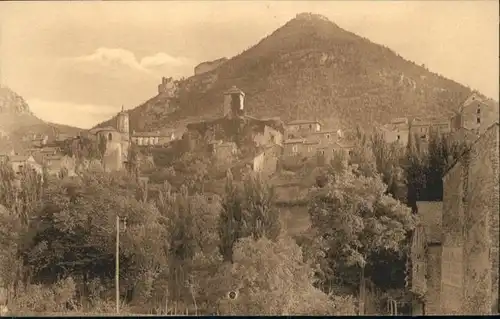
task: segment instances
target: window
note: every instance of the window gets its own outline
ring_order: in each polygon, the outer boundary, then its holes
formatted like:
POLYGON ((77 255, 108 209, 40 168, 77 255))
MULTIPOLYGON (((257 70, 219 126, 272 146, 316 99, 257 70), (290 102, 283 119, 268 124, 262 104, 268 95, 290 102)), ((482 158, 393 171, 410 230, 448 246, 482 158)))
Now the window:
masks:
POLYGON ((111 141, 112 139, 112 133, 109 133, 108 136, 108 140, 111 141))
POLYGON ((330 134, 327 134, 326 137, 328 139, 330 139, 330 134))
POLYGON ((399 142, 400 138, 400 135, 397 135, 397 139, 399 142))
POLYGON ((477 117, 477 124, 480 124, 480 117, 477 117))
POLYGON ((309 124, 309 128, 311 131, 312 127, 312 124, 309 124))
POLYGON ((426 134, 422 134, 424 135, 421 135, 421 139, 426 139, 426 134))
POLYGON ((292 152, 295 153, 299 152, 298 151, 298 149, 297 145, 294 145, 292 148, 292 152))
POLYGON ((319 154, 323 156, 324 154, 324 150, 320 150, 319 153, 319 154))
POLYGON ((477 114, 480 114, 481 110, 479 106, 478 106, 477 110, 477 114))

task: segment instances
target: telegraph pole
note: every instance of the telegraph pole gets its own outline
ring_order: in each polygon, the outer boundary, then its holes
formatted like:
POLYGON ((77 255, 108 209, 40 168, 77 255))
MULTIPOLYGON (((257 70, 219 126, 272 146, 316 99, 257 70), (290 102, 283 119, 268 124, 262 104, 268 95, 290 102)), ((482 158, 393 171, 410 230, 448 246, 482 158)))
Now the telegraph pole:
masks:
POLYGON ((120 218, 120 216, 116 214, 116 241, 115 262, 116 260, 115 269, 115 289, 116 297, 115 295, 116 303, 116 313, 119 314, 120 309, 119 278, 119 258, 120 254, 119 253, 120 231, 120 223, 123 219, 123 231, 127 230, 126 229, 127 224, 127 219, 126 217, 120 218))
POLYGON ((120 230, 120 218, 117 214, 116 217, 116 247, 115 258, 116 262, 115 273, 115 289, 116 297, 115 295, 116 303, 116 312, 118 315, 120 310, 119 308, 120 304, 119 285, 119 250, 120 230))

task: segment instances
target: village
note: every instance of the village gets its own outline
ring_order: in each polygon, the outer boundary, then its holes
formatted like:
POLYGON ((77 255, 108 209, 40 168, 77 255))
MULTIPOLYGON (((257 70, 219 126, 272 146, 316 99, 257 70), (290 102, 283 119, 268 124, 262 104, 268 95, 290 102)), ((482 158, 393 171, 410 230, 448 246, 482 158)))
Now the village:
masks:
MULTIPOLYGON (((426 291, 426 300, 413 300, 412 314, 464 313, 463 307, 480 312, 488 312, 492 306, 498 304, 499 186, 499 131, 498 127, 499 109, 497 103, 474 93, 448 118, 432 118, 418 117, 396 118, 377 129, 387 143, 405 149, 414 138, 425 146, 432 134, 445 135, 453 140, 470 142, 472 156, 459 158, 443 177, 443 201, 417 201, 420 223, 413 236, 412 253, 412 289, 426 291), (461 302, 464 296, 470 301, 482 295, 483 303, 471 302, 465 305, 461 302), (484 248, 478 250, 471 244, 479 240, 484 248), (465 231, 456 230, 458 223, 465 231)), ((284 124, 279 118, 257 119, 245 113, 245 92, 234 86, 226 91, 221 99, 221 118, 190 123, 184 127, 169 127, 159 131, 139 132, 130 129, 128 112, 123 109, 117 114, 115 127, 100 127, 81 132, 79 136, 60 136, 50 141, 47 136, 32 136, 32 147, 21 154, 2 154, 0 159, 18 173, 26 166, 41 174, 44 170, 51 175, 75 176, 92 165, 100 165, 107 172, 127 170, 131 148, 167 148, 174 142, 185 141, 186 152, 202 152, 211 157, 214 165, 222 167, 222 171, 229 169, 238 176, 238 170, 246 169, 267 177, 273 183, 278 196, 277 205, 296 200, 304 194, 299 186, 301 181, 299 175, 287 180, 275 177, 285 159, 313 160, 317 166, 326 166, 339 152, 348 157, 356 142, 352 132, 330 127, 324 127, 320 120, 298 119, 284 124), (80 161, 64 152, 64 145, 69 145, 82 138, 105 142, 105 151, 100 162, 80 161)), ((158 88, 158 95, 175 96, 175 89, 170 80, 164 78, 158 88)), ((288 209, 291 217, 307 210, 307 202, 288 209)), ((369 297, 365 295, 365 303, 369 305, 369 297)), ((150 155, 148 161, 155 165, 150 155)), ((367 306, 365 313, 371 313, 367 306)))
MULTIPOLYGON (((69 136, 65 134, 57 134, 53 140, 49 140, 47 136, 32 135, 32 147, 19 154, 12 151, 0 155, 1 160, 9 163, 16 172, 21 168, 27 165, 42 173, 42 166, 47 168, 49 174, 56 175, 64 168, 70 176, 76 174, 79 168, 74 158, 63 152, 62 145, 84 137, 97 141, 102 138, 106 141, 106 150, 101 163, 106 171, 114 171, 126 169, 129 151, 132 146, 140 147, 166 147, 172 142, 188 136, 193 137, 198 134, 201 126, 217 126, 219 121, 225 119, 244 119, 259 123, 262 129, 258 134, 250 133, 255 146, 251 153, 245 154, 244 161, 252 166, 252 171, 265 173, 269 176, 276 172, 278 159, 296 156, 303 158, 316 158, 319 165, 324 165, 330 162, 335 152, 340 151, 348 155, 354 144, 353 130, 345 131, 339 128, 325 128, 320 120, 298 119, 283 124, 279 118, 265 119, 257 119, 245 113, 245 92, 233 86, 224 95, 220 118, 216 120, 202 121, 188 124, 183 127, 167 127, 161 130, 149 132, 138 132, 129 128, 129 113, 123 109, 116 115, 116 126, 97 127, 87 131, 83 131, 77 136, 69 136)), ((456 140, 474 141, 484 134, 498 119, 498 105, 494 100, 482 98, 474 92, 462 105, 458 106, 454 114, 448 118, 418 117, 395 118, 376 129, 387 143, 406 147, 412 138, 417 138, 425 145, 433 132, 442 135, 447 135, 456 140)), ((230 165, 239 160, 242 151, 233 140, 230 132, 218 138, 213 137, 206 143, 210 146, 207 150, 218 164, 230 165)), ((158 88, 158 94, 173 98, 176 88, 171 79, 163 78, 158 88)), ((87 168, 90 163, 83 163, 87 168)), ((196 147, 192 146, 191 151, 196 147)))

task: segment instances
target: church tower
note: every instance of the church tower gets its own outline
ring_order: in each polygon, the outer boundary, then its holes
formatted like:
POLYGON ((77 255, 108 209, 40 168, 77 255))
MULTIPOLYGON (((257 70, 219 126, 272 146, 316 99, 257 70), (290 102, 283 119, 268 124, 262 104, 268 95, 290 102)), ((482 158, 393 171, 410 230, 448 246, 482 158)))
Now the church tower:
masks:
POLYGON ((129 115, 127 111, 125 111, 123 105, 122 108, 121 112, 118 113, 117 120, 117 128, 118 132, 129 135, 129 115))
POLYGON ((122 163, 127 162, 130 143, 129 115, 128 112, 124 110, 124 108, 122 105, 122 110, 118 113, 117 118, 117 130, 121 137, 121 151, 122 163))
POLYGON ((224 93, 224 117, 233 118, 244 115, 244 103, 245 93, 241 90, 234 86, 230 89, 224 93))

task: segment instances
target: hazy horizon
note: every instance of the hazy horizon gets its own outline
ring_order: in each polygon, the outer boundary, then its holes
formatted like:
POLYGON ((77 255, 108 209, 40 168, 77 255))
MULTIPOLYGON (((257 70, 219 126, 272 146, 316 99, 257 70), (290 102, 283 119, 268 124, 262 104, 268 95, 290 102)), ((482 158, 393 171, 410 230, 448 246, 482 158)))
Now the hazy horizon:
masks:
POLYGON ((9 2, 0 2, 0 56, 2 83, 24 97, 35 114, 46 121, 86 128, 108 119, 121 109, 122 105, 127 109, 132 109, 155 95, 162 76, 187 77, 193 75, 193 68, 199 63, 224 57, 230 58, 254 45, 301 12, 311 12, 323 15, 344 29, 388 47, 406 59, 425 66, 431 71, 478 90, 489 97, 499 99, 499 32, 498 1, 350 1, 254 1, 191 1, 117 2, 95 1, 69 2, 9 2))

